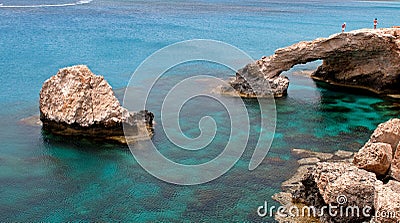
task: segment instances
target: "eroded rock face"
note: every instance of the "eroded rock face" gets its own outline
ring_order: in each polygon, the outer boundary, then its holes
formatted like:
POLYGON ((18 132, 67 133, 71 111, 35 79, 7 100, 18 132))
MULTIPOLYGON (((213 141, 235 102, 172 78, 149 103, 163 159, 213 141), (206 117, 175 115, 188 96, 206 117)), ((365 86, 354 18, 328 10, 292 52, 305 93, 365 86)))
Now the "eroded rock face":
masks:
POLYGON ((40 118, 43 123, 43 128, 55 134, 77 136, 112 137, 124 137, 123 128, 124 123, 133 135, 143 133, 142 126, 152 126, 153 120, 153 114, 147 111, 142 111, 138 113, 131 113, 126 109, 121 106, 111 87, 102 76, 98 76, 92 73, 87 66, 81 65, 61 69, 43 84, 40 94, 40 118))
POLYGON ((396 150, 391 166, 390 173, 391 177, 392 177, 398 181, 400 181, 400 143, 399 143, 396 150))
MULTIPOLYGON (((316 164, 312 164, 303 160, 298 160, 310 165, 300 166, 296 173, 293 177, 282 184, 282 188, 286 193, 281 194, 286 196, 286 200, 280 200, 285 205, 304 205, 317 207, 320 222, 400 222, 400 144, 399 129, 400 119, 392 119, 379 125, 371 136, 369 140, 360 151, 355 154, 353 159, 351 159, 351 152, 339 151, 330 157, 328 162, 319 162, 316 164), (355 207, 362 211, 365 210, 369 212, 365 214, 361 212, 359 216, 352 215, 336 216, 321 212, 321 208, 330 205, 341 207, 345 209, 355 207)), ((299 155, 299 158, 310 157, 317 157, 324 161, 322 154, 311 152, 306 152, 305 150, 295 149, 293 153, 299 155)), ((280 222, 286 222, 289 218, 275 218, 280 222)))
POLYGON ((375 143, 368 142, 364 146, 359 152, 355 154, 353 162, 358 168, 361 168, 371 172, 373 172, 379 175, 383 175, 387 173, 391 164, 393 155, 392 152, 392 148, 390 144, 384 143, 375 143))
MULTIPOLYGON (((248 78, 259 78, 261 84, 264 80, 279 83, 276 92, 276 96, 285 95, 288 84, 288 80, 279 79, 281 73, 288 70, 298 64, 303 64, 317 60, 323 60, 322 65, 311 75, 314 79, 338 85, 363 88, 377 93, 388 94, 400 94, 400 45, 399 28, 390 28, 386 29, 365 29, 342 33, 333 35, 327 38, 319 38, 312 41, 305 41, 283 48, 276 50, 274 54, 268 57, 264 57, 254 63, 248 65, 237 73, 248 78)), ((246 93, 248 88, 245 83, 240 78, 230 83, 237 91, 246 93)), ((270 88, 275 89, 274 84, 270 88)))
POLYGON ((341 216, 332 216, 326 212, 322 212, 323 207, 337 207, 336 211, 340 210, 341 206, 343 211, 348 207, 356 206, 362 209, 369 210, 371 215, 373 214, 375 186, 374 185, 377 180, 375 174, 362 170, 347 162, 322 162, 317 164, 314 169, 310 169, 301 182, 303 186, 298 190, 294 192, 293 197, 295 202, 299 202, 316 207, 322 222, 361 222, 365 220, 369 220, 370 217, 362 215, 352 214, 344 214, 341 216))
MULTIPOLYGON (((326 162, 324 163, 317 164, 316 170, 313 174, 314 180, 325 203, 328 204, 332 204, 346 207, 351 206, 357 206, 360 208, 369 208, 373 209, 374 195, 375 190, 374 185, 377 180, 375 174, 359 169, 353 165, 346 163, 332 163, 326 162)), ((364 220, 365 216, 344 216, 340 219, 335 219, 336 222, 351 222, 364 220)))
POLYGON ((400 222, 400 183, 396 181, 390 181, 384 185, 381 182, 377 183, 375 194, 375 199, 374 203, 375 207, 375 211, 376 213, 374 218, 375 222, 388 223, 395 223, 400 222))
POLYGON ((400 38, 394 35, 395 29, 380 29, 378 30, 361 30, 337 35, 328 41, 321 44, 327 47, 333 47, 335 54, 327 52, 328 56, 324 57, 323 63, 315 72, 312 76, 315 79, 321 80, 329 83, 364 88, 376 93, 385 94, 400 94, 400 68, 398 65, 400 61, 400 38))
POLYGON ((397 180, 400 180, 400 152, 399 148, 400 140, 400 119, 394 118, 386 122, 379 124, 377 128, 374 131, 369 140, 360 151, 356 154, 354 158, 353 163, 360 168, 373 172, 379 175, 383 175, 387 174, 390 168, 390 176, 397 180))
MULTIPOLYGON (((240 96, 249 98, 253 98, 260 97, 258 98, 268 97, 272 96, 276 98, 282 97, 287 95, 287 90, 289 86, 289 78, 281 76, 270 78, 265 77, 262 71, 257 63, 247 64, 243 69, 241 69, 237 72, 236 77, 229 82, 230 86, 239 93, 240 96)), ((222 88, 222 93, 229 93, 230 88, 222 88)))
POLYGON ((381 142, 390 144, 394 152, 400 140, 400 119, 396 118, 392 119, 389 120, 389 121, 379 124, 371 136, 370 139, 371 142, 381 142))

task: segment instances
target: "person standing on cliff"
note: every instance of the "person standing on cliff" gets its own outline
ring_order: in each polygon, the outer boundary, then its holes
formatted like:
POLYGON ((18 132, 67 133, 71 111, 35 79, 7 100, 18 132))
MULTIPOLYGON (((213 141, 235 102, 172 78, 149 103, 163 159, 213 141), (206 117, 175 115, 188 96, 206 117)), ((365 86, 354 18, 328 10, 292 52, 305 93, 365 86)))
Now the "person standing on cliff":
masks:
POLYGON ((377 27, 378 21, 376 17, 373 22, 374 24, 374 29, 378 28, 377 27))
POLYGON ((346 27, 346 23, 345 21, 342 25, 342 33, 345 31, 346 27))

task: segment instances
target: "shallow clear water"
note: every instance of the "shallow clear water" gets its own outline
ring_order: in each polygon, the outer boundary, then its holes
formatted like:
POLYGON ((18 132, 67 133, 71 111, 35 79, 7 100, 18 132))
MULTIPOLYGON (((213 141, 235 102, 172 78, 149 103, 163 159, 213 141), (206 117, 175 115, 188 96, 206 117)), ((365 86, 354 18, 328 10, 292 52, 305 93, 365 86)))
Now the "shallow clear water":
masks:
MULTIPOLYGON (((386 27, 396 25, 400 18, 399 2, 319 1, 254 1, 248 2, 220 0, 186 1, 119 1, 95 0, 87 4, 63 7, 0 8, 0 127, 0 221, 115 221, 272 221, 272 219, 258 217, 255 210, 266 201, 275 204, 269 197, 280 190, 280 184, 292 174, 296 167, 296 162, 290 151, 291 147, 331 152, 340 149, 355 151, 366 141, 377 124, 390 118, 399 116, 399 102, 347 92, 339 91, 319 86, 307 77, 298 74, 298 70, 315 68, 318 64, 313 63, 294 68, 287 74, 291 80, 288 97, 276 100, 278 121, 272 148, 264 161, 254 172, 247 169, 255 142, 251 141, 242 158, 229 172, 216 180, 199 186, 177 186, 159 181, 144 171, 136 162, 126 147, 88 141, 67 141, 59 138, 44 138, 40 128, 23 125, 18 120, 38 113, 38 96, 42 83, 62 67, 77 64, 87 64, 95 73, 104 75, 120 97, 131 75, 139 64, 154 51, 175 42, 195 38, 204 38, 220 40, 238 47, 256 59, 272 53, 277 48, 286 46, 301 40, 309 40, 338 32, 342 23, 346 21, 348 30, 369 27, 376 16, 379 20, 379 26, 386 27)), ((181 124, 188 135, 197 136, 198 129, 192 127, 206 111, 215 118, 221 127, 221 134, 206 151, 197 154, 185 153, 173 148, 161 133, 159 124, 153 141, 162 147, 166 155, 174 159, 189 163, 201 162, 216 156, 226 141, 226 115, 219 106, 200 99, 190 104, 183 110, 181 124), (198 106, 205 108, 199 113, 198 106)), ((211 66, 195 66, 172 70, 168 76, 168 82, 172 85, 182 78, 196 74, 213 74, 219 77, 227 77, 233 73, 225 69, 211 66)), ((33 1, 23 0, 5 0, 0 2, 5 6, 70 4, 75 2, 48 0, 33 1)), ((258 108, 254 100, 244 100, 254 123, 258 120, 258 108)), ((156 110, 163 88, 154 93, 152 108, 156 110)), ((251 131, 256 135, 259 130, 255 124, 251 131)))

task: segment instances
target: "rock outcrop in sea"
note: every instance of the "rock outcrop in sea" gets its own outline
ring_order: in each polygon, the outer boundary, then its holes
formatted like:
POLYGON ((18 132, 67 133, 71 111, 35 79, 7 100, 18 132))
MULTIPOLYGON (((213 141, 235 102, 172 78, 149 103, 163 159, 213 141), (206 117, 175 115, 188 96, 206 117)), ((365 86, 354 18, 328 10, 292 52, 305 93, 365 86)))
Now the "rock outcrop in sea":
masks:
POLYGON ((230 85, 244 97, 248 96, 253 97, 256 95, 262 96, 267 93, 268 83, 275 97, 280 97, 286 95, 289 82, 288 78, 280 76, 281 73, 288 70, 298 64, 303 64, 317 60, 323 60, 322 64, 318 68, 312 75, 313 79, 336 85, 361 88, 369 90, 379 94, 392 95, 400 95, 400 28, 387 28, 385 29, 362 29, 333 35, 327 38, 319 38, 312 41, 303 41, 287 47, 276 50, 274 54, 270 56, 262 58, 238 71, 236 78, 230 81, 230 85), (248 82, 253 84, 255 89, 251 89, 248 82))
MULTIPOLYGON (((296 174, 290 179, 282 184, 283 191, 273 197, 284 205, 286 212, 280 215, 276 215, 276 219, 280 222, 344 222, 400 222, 400 192, 399 171, 400 149, 400 119, 392 119, 379 125, 363 148, 358 151, 354 156, 350 153, 341 151, 331 155, 327 154, 310 152, 301 160, 315 160, 315 162, 301 165, 296 174), (308 212, 305 217, 303 212, 296 212, 304 215, 298 216, 291 216, 290 207, 300 211, 302 207, 307 207, 308 212), (328 212, 329 208, 333 208, 333 212, 328 212), (314 218, 310 219, 309 213, 314 218)), ((301 150, 293 150, 295 154, 301 150)))
POLYGON ((252 63, 247 65, 236 73, 236 77, 231 79, 229 82, 229 84, 232 88, 228 87, 222 87, 220 91, 224 94, 229 94, 238 93, 241 97, 250 98, 259 98, 270 97, 272 96, 276 98, 282 97, 287 95, 287 90, 289 86, 289 79, 284 76, 271 77, 271 78, 265 76, 260 68, 258 63, 252 63), (230 92, 233 88, 235 92, 230 92))
POLYGON ((147 138, 151 135, 153 123, 153 114, 146 110, 135 113, 130 112, 121 106, 112 89, 103 76, 99 76, 92 73, 87 66, 80 65, 60 69, 57 74, 45 81, 40 92, 40 120, 42 121, 44 130, 57 135, 90 137, 116 141, 124 143, 130 140, 137 140, 147 138), (124 131, 123 127, 128 134, 124 138, 124 131))

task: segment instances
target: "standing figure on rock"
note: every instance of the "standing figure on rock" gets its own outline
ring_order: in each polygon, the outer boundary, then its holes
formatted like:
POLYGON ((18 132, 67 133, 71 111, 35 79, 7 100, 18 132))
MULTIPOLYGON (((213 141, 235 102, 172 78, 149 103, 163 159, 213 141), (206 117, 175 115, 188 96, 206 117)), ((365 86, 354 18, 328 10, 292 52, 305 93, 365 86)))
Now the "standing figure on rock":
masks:
POLYGON ((345 21, 342 25, 342 33, 345 31, 346 27, 346 23, 345 21))
POLYGON ((374 29, 378 28, 377 27, 378 21, 376 17, 373 22, 374 24, 374 29))

